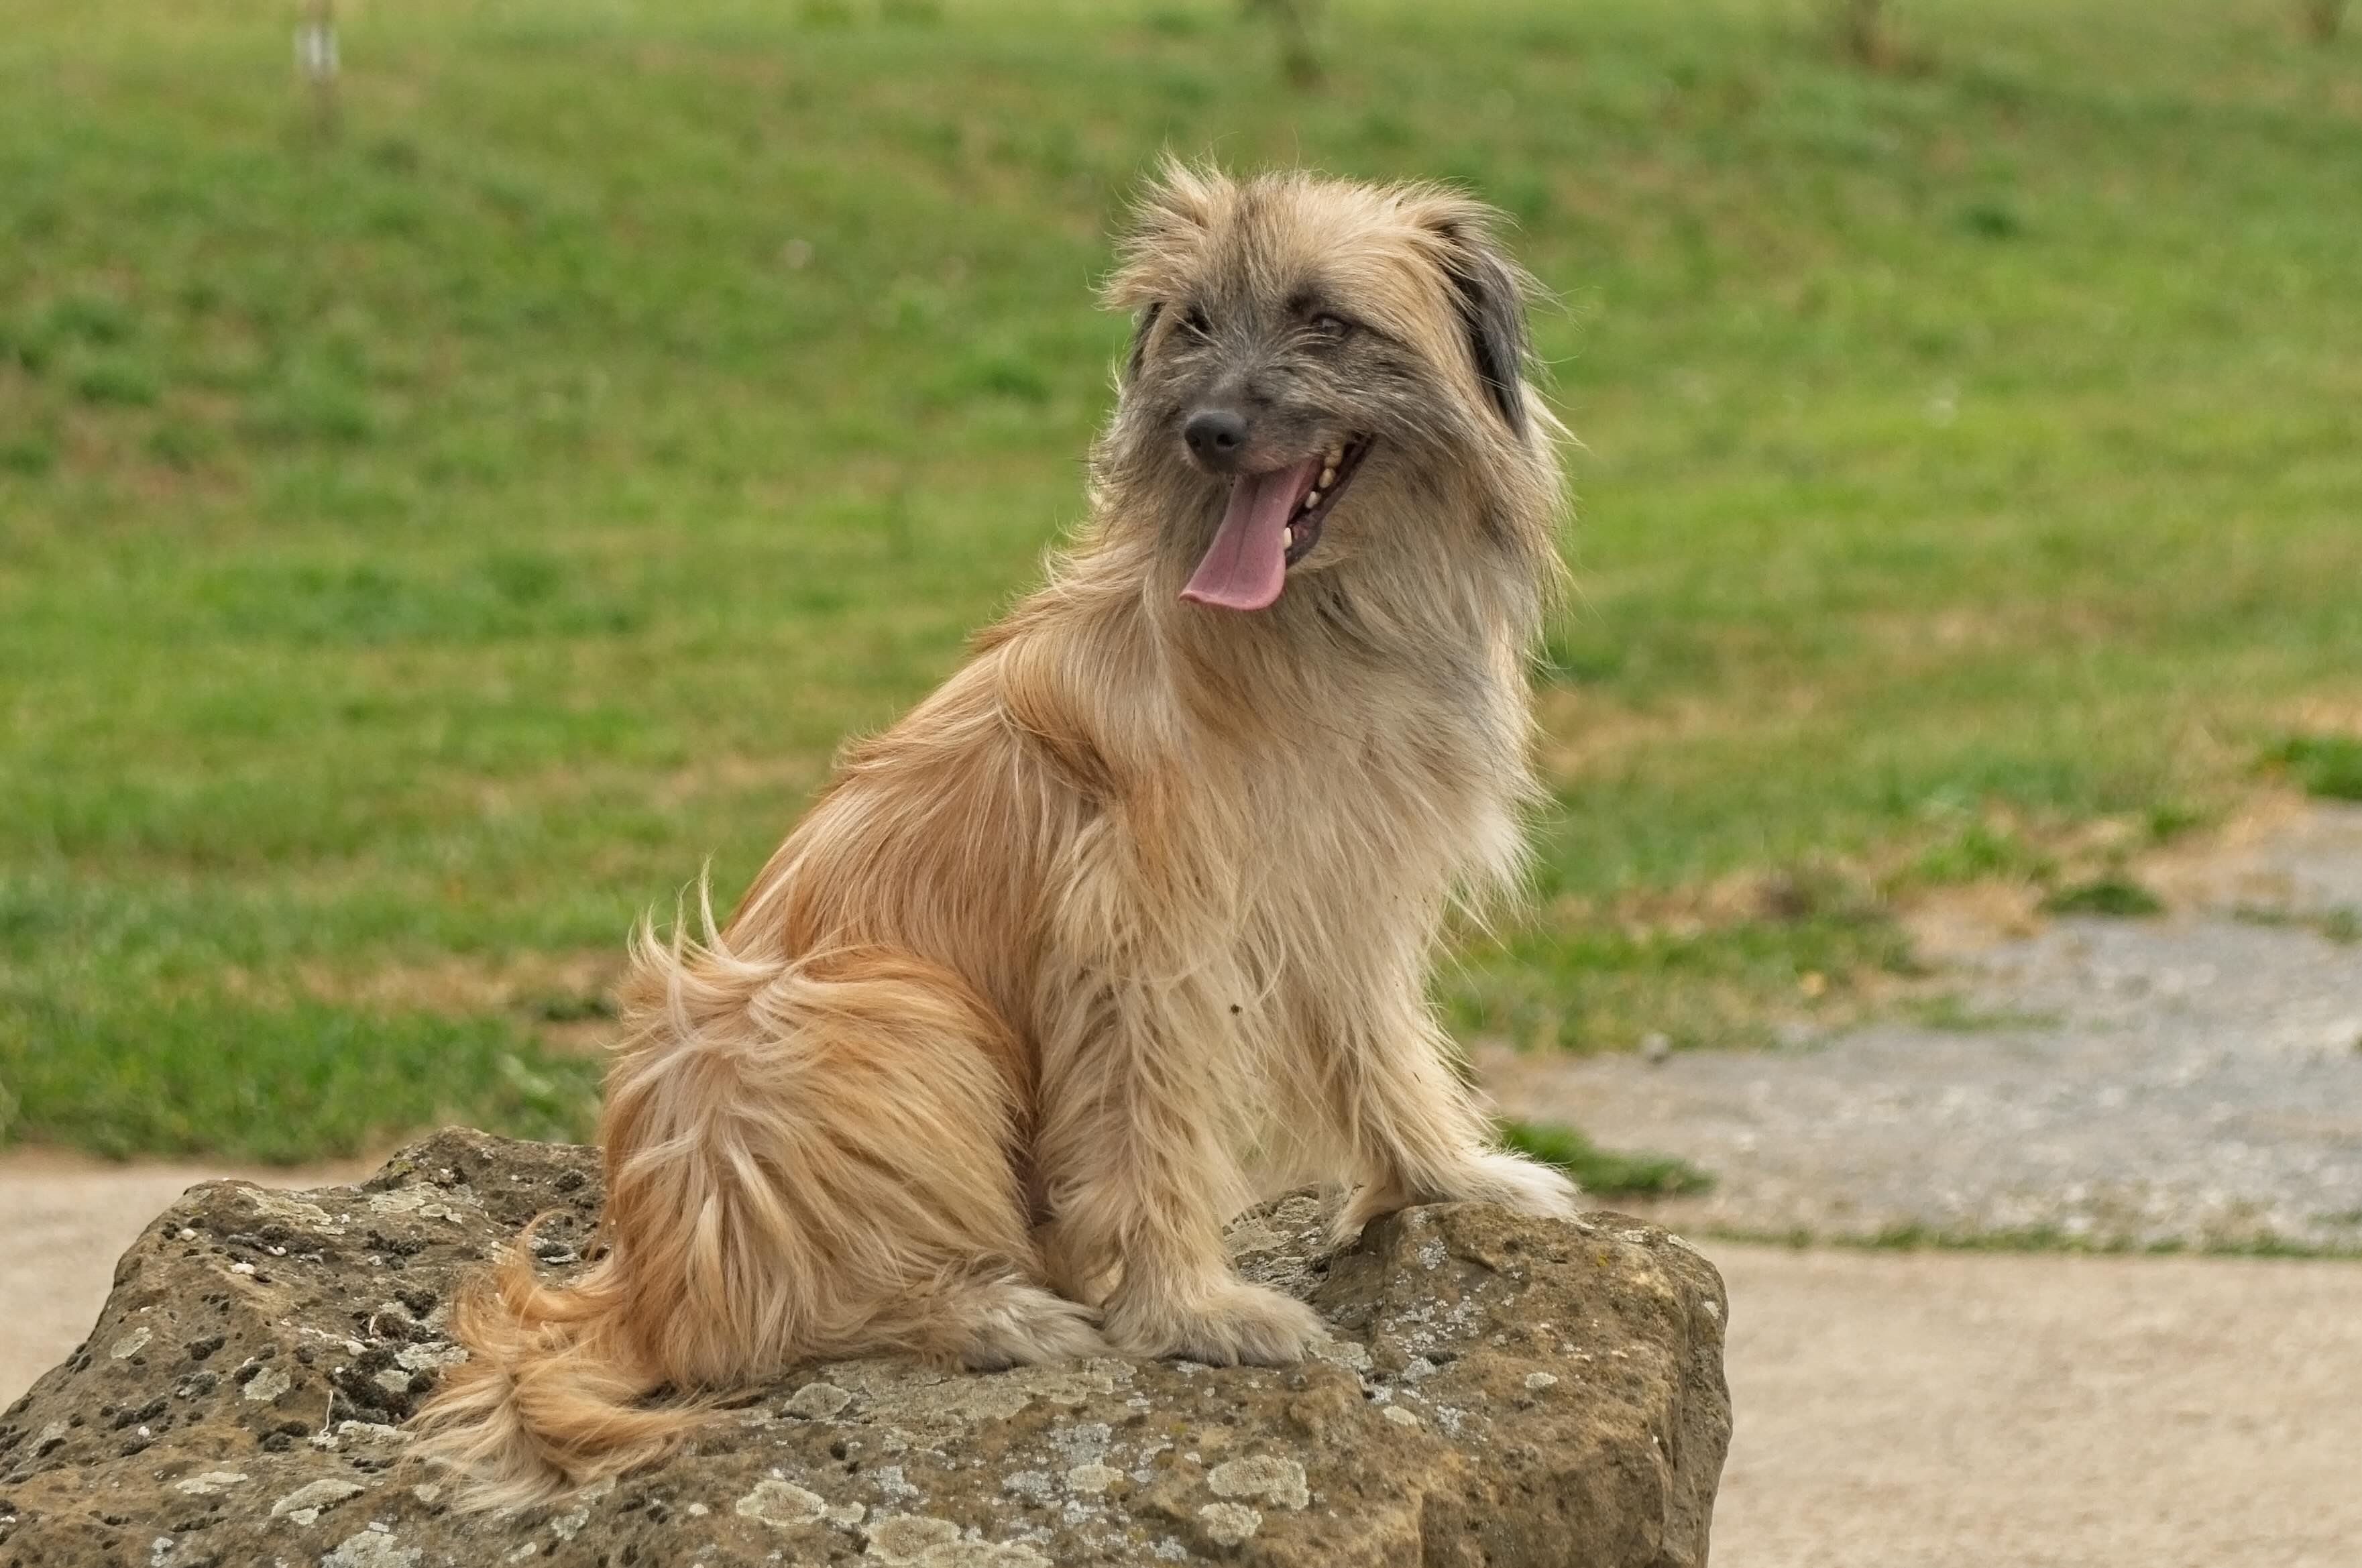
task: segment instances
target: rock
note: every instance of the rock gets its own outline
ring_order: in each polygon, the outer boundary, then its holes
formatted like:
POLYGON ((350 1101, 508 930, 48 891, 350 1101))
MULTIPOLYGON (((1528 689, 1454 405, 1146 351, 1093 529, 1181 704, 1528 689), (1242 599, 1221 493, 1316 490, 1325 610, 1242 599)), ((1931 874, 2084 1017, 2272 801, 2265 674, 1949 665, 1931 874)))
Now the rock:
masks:
POLYGON ((533 1511, 485 1518, 453 1513, 448 1481, 412 1462, 401 1426, 456 1354, 443 1333, 454 1286, 539 1212, 561 1278, 593 1244, 600 1190, 593 1152, 447 1131, 406 1150, 362 1187, 291 1195, 226 1181, 195 1187, 127 1252, 90 1339, 0 1419, 0 1567, 461 1568, 507 1562, 602 1568, 764 1562, 1002 1568, 1217 1561, 1282 1565, 1700 1565, 1730 1426, 1720 1354, 1727 1302, 1715 1269, 1664 1231, 1612 1214, 1547 1223, 1471 1204, 1419 1208, 1375 1223, 1354 1247, 1329 1253, 1324 1205, 1302 1193, 1263 1205, 1231 1230, 1232 1252, 1245 1274, 1312 1302, 1336 1336, 1303 1366, 1224 1369, 1109 1358, 989 1375, 952 1374, 885 1359, 799 1368, 749 1394, 667 1463, 533 1511))

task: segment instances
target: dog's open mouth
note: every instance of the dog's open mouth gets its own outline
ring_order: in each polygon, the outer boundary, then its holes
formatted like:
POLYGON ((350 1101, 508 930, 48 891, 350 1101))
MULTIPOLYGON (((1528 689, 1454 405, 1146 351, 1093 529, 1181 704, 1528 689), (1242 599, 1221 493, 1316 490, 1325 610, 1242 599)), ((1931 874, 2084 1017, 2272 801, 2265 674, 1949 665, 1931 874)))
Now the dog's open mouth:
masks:
POLYGON ((1261 610, 1276 601, 1284 588, 1287 569, 1304 558, 1318 543, 1324 524, 1371 447, 1371 438, 1364 436, 1341 441, 1287 469, 1241 476, 1235 480, 1216 536, 1180 597, 1187 601, 1239 611, 1261 610))

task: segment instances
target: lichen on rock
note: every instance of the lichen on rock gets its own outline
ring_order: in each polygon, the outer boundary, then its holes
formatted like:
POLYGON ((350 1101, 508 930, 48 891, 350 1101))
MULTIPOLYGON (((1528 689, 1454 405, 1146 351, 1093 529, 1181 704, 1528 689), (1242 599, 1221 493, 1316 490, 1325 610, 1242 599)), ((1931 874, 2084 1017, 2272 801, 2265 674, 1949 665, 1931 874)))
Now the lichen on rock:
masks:
POLYGON ((1276 1564, 1700 1565, 1730 1419, 1720 1359, 1726 1304, 1712 1266, 1664 1231, 1616 1215, 1551 1223, 1470 1204, 1418 1208, 1376 1222, 1354 1246, 1330 1249, 1330 1206, 1301 1193, 1264 1205, 1231 1229, 1231 1256, 1244 1274, 1311 1302, 1333 1334, 1300 1366, 1226 1368, 1112 1359, 969 1375, 886 1359, 795 1368, 715 1419, 668 1463, 540 1509, 486 1517, 454 1512, 448 1478, 421 1469, 402 1424, 460 1353, 445 1334, 454 1288, 542 1211, 550 1275, 562 1279, 591 1243, 600 1196, 592 1152, 447 1131, 410 1148, 361 1187, 290 1196, 231 1181, 195 1187, 134 1243, 87 1343, 0 1418, 0 1568, 99 1563, 345 1568, 469 1568, 504 1561, 585 1568, 778 1562, 891 1568, 1010 1568, 1217 1561, 1276 1564))

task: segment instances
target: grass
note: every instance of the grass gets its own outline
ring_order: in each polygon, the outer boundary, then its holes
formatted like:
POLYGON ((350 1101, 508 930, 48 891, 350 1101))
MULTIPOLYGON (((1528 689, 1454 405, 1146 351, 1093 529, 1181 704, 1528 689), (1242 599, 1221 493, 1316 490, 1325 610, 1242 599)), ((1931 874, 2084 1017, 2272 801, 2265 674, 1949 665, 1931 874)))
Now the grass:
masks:
POLYGON ((2041 902, 2043 911, 2054 914, 2085 914, 2116 918, 2138 918, 2161 913, 2165 906, 2154 893, 2129 877, 2117 872, 2053 889, 2041 902))
POLYGON ((2047 1010, 1980 1007, 1957 992, 1943 992, 1915 1000, 1905 1011, 1910 1020, 1921 1027, 1950 1033, 1981 1033, 2014 1032, 2055 1027, 2060 1021, 2060 1015, 2047 1010))
MULTIPOLYGON (((2272 928, 2310 930, 2328 941, 2342 945, 2362 944, 2362 910, 2343 906, 2321 910, 2292 910, 2285 908, 2247 904, 2235 907, 2231 913, 2240 922, 2272 928)), ((2357 1040, 2357 1048, 2362 1048, 2362 1040, 2357 1040)))
POLYGON ((44 1043, 10 1065, 11 1110, 38 1112, 42 1135, 105 1154, 204 1154, 252 1161, 284 1162, 368 1148, 392 1130, 469 1119, 525 1137, 579 1137, 596 1111, 597 1063, 584 1056, 542 1056, 514 1022, 499 1016, 463 1018, 419 1010, 364 1011, 315 1002, 241 1009, 223 1000, 196 1008, 143 999, 118 1008, 59 1006, 22 995, 6 999, 27 1032, 44 1043))
POLYGON ((941 677, 1081 508, 1079 467, 1125 327, 1089 303, 1126 191, 1159 149, 1465 182, 1518 216, 1519 251, 1564 302, 1536 323, 1573 425, 1581 598, 1550 640, 1535 917, 1468 943, 1442 997, 1459 1028, 1567 1050, 1745 1042, 1915 967, 1891 906, 1934 881, 2040 872, 2053 838, 2111 821, 2145 832, 2224 810, 2301 713, 2362 712, 2362 297, 2350 287, 2362 128, 2354 47, 2300 39, 2276 0, 1930 0, 1909 10, 1912 72, 1859 70, 1794 0, 1496 0, 1475 8, 1344 0, 1327 9, 1317 91, 1286 86, 1275 38, 1229 0, 775 6, 433 0, 347 11, 339 137, 313 137, 279 13, 220 0, 17 0, 0 48, 0 1137, 290 1158, 351 1149, 437 1118, 579 1131, 589 1079, 563 1042, 601 1021, 538 976, 595 967, 710 856, 725 896, 753 873, 847 734, 883 723, 941 677))
POLYGON ((1711 1175, 1673 1156, 1612 1152, 1597 1146, 1580 1132, 1563 1125, 1511 1120, 1501 1123, 1500 1132, 1505 1145, 1566 1172, 1588 1195, 1604 1198, 1683 1196, 1705 1192, 1715 1184, 1711 1175))
POLYGON ((2299 734, 2285 738, 2270 748, 2266 756, 2267 765, 2289 777, 2312 796, 2341 801, 2362 801, 2362 736, 2330 734, 2299 734))
POLYGON ((2120 1234, 2086 1232, 2051 1224, 1992 1230, 1964 1230, 1903 1221, 1866 1234, 1817 1234, 1806 1229, 1771 1233, 1686 1225, 1689 1236, 1757 1244, 1906 1252, 1931 1251, 2114 1256, 2349 1260, 2362 1257, 2362 1248, 2338 1243, 2316 1243, 2268 1232, 2242 1232, 2203 1237, 2194 1242, 2170 1239, 2149 1241, 2120 1234))

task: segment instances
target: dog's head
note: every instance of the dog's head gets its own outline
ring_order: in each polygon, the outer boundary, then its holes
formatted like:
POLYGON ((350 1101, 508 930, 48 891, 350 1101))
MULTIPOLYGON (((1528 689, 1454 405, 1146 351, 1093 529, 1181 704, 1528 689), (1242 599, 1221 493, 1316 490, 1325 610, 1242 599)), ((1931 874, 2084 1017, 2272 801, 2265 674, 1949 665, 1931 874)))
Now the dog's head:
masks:
POLYGON ((1292 569, 1319 570, 1383 547, 1387 531, 1419 525, 1403 516, 1410 496, 1443 497, 1451 479, 1534 466, 1548 419, 1525 384, 1527 276, 1496 247, 1496 214, 1470 198, 1431 187, 1377 187, 1285 172, 1240 181, 1169 163, 1144 200, 1108 296, 1139 318, 1102 461, 1127 491, 1178 501, 1161 508, 1172 547, 1196 559, 1183 598, 1235 611, 1263 610, 1280 597, 1292 569))

